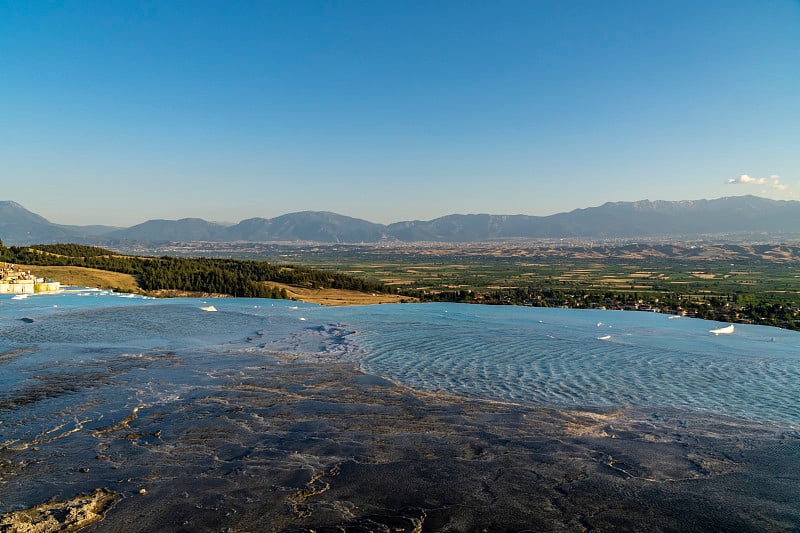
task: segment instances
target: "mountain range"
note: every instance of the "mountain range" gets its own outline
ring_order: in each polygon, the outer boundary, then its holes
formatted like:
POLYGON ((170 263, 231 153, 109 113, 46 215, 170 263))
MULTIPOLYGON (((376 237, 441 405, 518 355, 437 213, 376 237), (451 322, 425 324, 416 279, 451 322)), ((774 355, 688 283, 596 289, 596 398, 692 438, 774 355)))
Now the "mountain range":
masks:
POLYGON ((800 202, 774 200, 751 196, 738 196, 710 200, 611 202, 598 206, 545 216, 472 214, 453 214, 427 221, 405 221, 384 225, 329 212, 307 211, 287 214, 273 218, 251 218, 232 225, 211 222, 198 218, 186 218, 178 220, 152 220, 127 228, 104 226, 70 226, 56 224, 12 201, 0 201, 0 238, 7 246, 40 243, 73 242, 88 244, 106 244, 116 242, 162 243, 167 242, 236 242, 305 241, 325 243, 352 243, 390 241, 414 242, 419 241, 461 242, 521 238, 681 238, 718 234, 733 235, 800 235, 800 202))

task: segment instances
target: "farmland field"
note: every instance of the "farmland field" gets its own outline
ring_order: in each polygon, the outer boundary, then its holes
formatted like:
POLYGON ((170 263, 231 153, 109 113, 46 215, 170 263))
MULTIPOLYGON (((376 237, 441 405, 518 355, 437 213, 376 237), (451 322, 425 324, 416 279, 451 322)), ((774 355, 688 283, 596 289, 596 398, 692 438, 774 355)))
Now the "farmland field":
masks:
POLYGON ((580 246, 533 242, 498 243, 435 244, 325 245, 231 244, 202 243, 178 244, 147 251, 192 256, 218 256, 265 260, 276 263, 297 264, 350 273, 403 290, 484 292, 529 287, 652 295, 673 294, 701 298, 721 296, 747 301, 797 301, 800 297, 800 245, 684 244, 666 243, 580 246))

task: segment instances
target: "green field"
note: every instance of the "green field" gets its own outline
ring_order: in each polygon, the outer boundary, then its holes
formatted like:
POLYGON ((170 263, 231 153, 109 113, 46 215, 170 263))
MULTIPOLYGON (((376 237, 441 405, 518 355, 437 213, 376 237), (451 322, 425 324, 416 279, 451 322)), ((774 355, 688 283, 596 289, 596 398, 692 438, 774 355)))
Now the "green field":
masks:
POLYGON ((150 252, 182 255, 266 260, 275 264, 300 265, 339 272, 382 284, 395 293, 419 299, 525 305, 653 310, 731 322, 748 322, 800 329, 800 247, 794 245, 686 244, 663 243, 565 247, 548 243, 421 244, 347 245, 206 244, 157 249, 150 252))
POLYGON ((800 265, 763 262, 744 265, 710 261, 696 262, 680 262, 662 259, 644 260, 634 262, 616 259, 592 260, 566 260, 559 258, 534 262, 485 257, 478 259, 461 260, 451 257, 440 257, 423 260, 419 258, 385 257, 383 261, 366 260, 358 256, 343 256, 321 257, 303 257, 303 264, 315 267, 343 271, 396 287, 434 291, 457 290, 485 291, 533 286, 565 287, 584 290, 647 293, 677 293, 685 295, 718 295, 755 294, 762 298, 793 296, 800 296, 800 265))

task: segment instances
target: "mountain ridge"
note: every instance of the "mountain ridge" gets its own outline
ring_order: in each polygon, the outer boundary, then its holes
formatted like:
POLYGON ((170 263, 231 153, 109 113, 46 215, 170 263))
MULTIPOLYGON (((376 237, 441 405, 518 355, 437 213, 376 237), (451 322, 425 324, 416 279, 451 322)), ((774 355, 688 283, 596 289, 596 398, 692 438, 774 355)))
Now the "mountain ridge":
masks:
POLYGON ((349 243, 390 241, 411 242, 426 241, 463 242, 521 238, 633 238, 727 234, 800 233, 800 202, 791 200, 774 200, 748 195, 696 200, 613 202, 545 216, 514 214, 451 214, 429 220, 414 220, 380 224, 328 211, 301 211, 270 218, 252 217, 235 224, 224 224, 193 217, 174 220, 154 219, 126 228, 103 226, 72 226, 56 224, 12 201, 0 201, 0 238, 6 244, 22 244, 64 242, 95 244, 118 241, 153 242, 190 242, 197 241, 220 242, 292 242, 349 243))

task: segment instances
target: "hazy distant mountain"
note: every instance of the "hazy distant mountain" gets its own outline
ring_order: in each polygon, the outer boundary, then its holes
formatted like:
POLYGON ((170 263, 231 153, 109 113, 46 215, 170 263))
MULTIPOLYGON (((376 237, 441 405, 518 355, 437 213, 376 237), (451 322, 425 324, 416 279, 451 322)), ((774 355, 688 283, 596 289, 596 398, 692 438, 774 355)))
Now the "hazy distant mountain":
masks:
POLYGON ((128 228, 110 232, 104 235, 103 238, 113 240, 124 240, 150 242, 183 241, 218 241, 223 242, 228 240, 226 233, 227 226, 197 218, 185 218, 177 220, 151 220, 128 228))
POLYGON ((104 231, 102 227, 81 227, 56 225, 12 202, 0 202, 0 238, 7 244, 72 241, 101 243, 121 240, 146 242, 195 241, 227 242, 304 241, 335 243, 379 242, 383 240, 460 242, 515 238, 552 238, 571 237, 604 238, 684 237, 715 234, 800 234, 800 202, 771 200, 752 196, 741 196, 711 200, 611 202, 599 206, 546 216, 470 214, 454 214, 428 221, 406 221, 385 225, 327 212, 308 211, 288 214, 271 219, 255 218, 244 220, 234 225, 225 225, 194 218, 175 220, 152 220, 129 228, 104 231))
POLYGON ((5 244, 9 245, 23 243, 40 243, 65 242, 76 237, 77 233, 66 228, 50 222, 41 216, 28 211, 23 206, 12 201, 0 201, 0 239, 5 244))
POLYGON ((527 237, 531 235, 546 217, 540 217, 520 215, 455 214, 442 217, 429 221, 410 221, 394 223, 388 226, 388 233, 399 240, 406 241, 449 241, 456 242, 484 240, 513 237, 527 237))
POLYGON ((201 219, 183 219, 175 221, 163 220, 152 220, 127 229, 113 232, 106 235, 108 239, 153 242, 176 241, 202 241, 221 242, 244 241, 256 242, 263 241, 363 242, 373 242, 381 240, 385 226, 329 212, 308 211, 283 215, 272 219, 258 218, 246 219, 235 225, 224 225, 207 222, 201 219))
POLYGON ((611 202, 595 208, 581 209, 548 217, 548 233, 576 236, 603 237, 622 237, 688 235, 726 233, 753 233, 800 232, 800 201, 779 201, 750 196, 706 200, 669 202, 663 201, 611 202))
POLYGON ((386 237, 386 226, 329 212, 307 211, 283 215, 272 219, 256 218, 245 220, 234 226, 228 227, 228 241, 291 241, 338 242, 376 242, 386 237))
POLYGON ((403 241, 425 240, 438 241, 466 241, 521 237, 526 238, 586 237, 591 238, 682 236, 727 233, 800 233, 800 202, 771 200, 752 196, 720 198, 715 200, 611 202, 600 206, 540 217, 520 215, 450 215, 429 221, 398 222, 388 226, 388 234, 403 241))
POLYGON ((83 226, 69 225, 60 225, 58 226, 72 233, 77 234, 80 238, 87 239, 91 239, 98 236, 108 234, 108 233, 122 229, 122 228, 114 226, 96 225, 83 226))
POLYGON ((109 226, 75 226, 54 224, 41 216, 26 209, 18 203, 11 201, 0 201, 0 239, 5 244, 10 245, 40 243, 71 242, 91 242, 101 235, 105 235, 120 228, 109 226))

